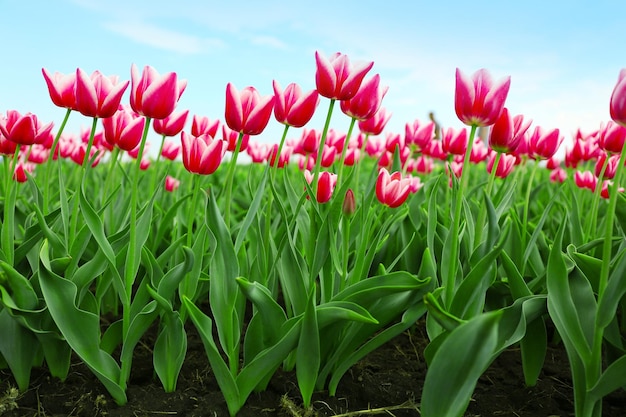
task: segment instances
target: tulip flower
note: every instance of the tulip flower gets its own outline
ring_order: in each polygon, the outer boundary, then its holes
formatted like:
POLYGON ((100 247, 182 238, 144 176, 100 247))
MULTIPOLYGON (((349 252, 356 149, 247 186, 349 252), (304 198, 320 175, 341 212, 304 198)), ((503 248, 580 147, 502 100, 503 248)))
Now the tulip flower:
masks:
POLYGON ((187 80, 178 80, 176 72, 171 72, 161 75, 151 66, 145 66, 140 76, 136 65, 132 63, 131 70, 131 89, 130 104, 132 109, 141 115, 154 119, 165 119, 173 112, 179 100, 187 85, 187 80))
POLYGON ((34 165, 29 163, 18 162, 16 167, 14 171, 13 178, 16 182, 22 183, 26 182, 28 179, 26 172, 31 173, 34 171, 34 165))
POLYGON ((401 172, 395 172, 390 175, 386 168, 381 168, 376 183, 376 196, 380 202, 392 208, 398 207, 406 201, 411 190, 411 180, 408 178, 402 178, 401 172))
MULTIPOLYGON (((0 129, 0 154, 13 156, 18 146, 19 145, 15 142, 9 140, 2 134, 0 129)), ((0 119, 0 127, 2 124, 2 119, 0 119)))
POLYGON ((68 74, 64 74, 57 72, 51 74, 44 68, 42 68, 42 72, 47 85, 50 97, 54 104, 59 107, 75 110, 76 106, 75 87, 76 89, 76 73, 74 72, 68 74))
POLYGON ((300 86, 294 83, 289 84, 283 92, 278 82, 274 79, 273 83, 274 95, 274 114, 277 121, 282 124, 295 127, 302 127, 310 121, 319 103, 319 96, 317 90, 312 90, 304 94, 300 86))
POLYGON ((171 192, 175 191, 179 187, 180 183, 181 182, 177 179, 173 177, 168 175, 165 179, 165 187, 166 191, 171 192))
MULTIPOLYGON (((498 163, 496 167, 495 176, 503 179, 507 177, 512 171, 516 164, 517 159, 514 155, 506 154, 501 154, 498 163)), ((494 168, 494 165, 498 154, 496 152, 492 152, 488 158, 487 167, 487 171, 491 174, 494 168)))
POLYGON ((507 108, 505 107, 496 121, 491 128, 488 141, 491 148, 497 152, 504 153, 511 153, 517 148, 524 135, 528 130, 532 120, 525 120, 521 114, 514 117, 510 114, 507 108))
POLYGON ((346 192, 343 203, 342 204, 342 213, 346 216, 351 216, 356 210, 356 203, 354 194, 353 190, 349 188, 346 192))
POLYGON ((130 152, 138 148, 140 144, 146 121, 144 117, 140 117, 124 108, 122 108, 111 117, 102 120, 102 124, 104 129, 104 135, 105 139, 109 144, 114 145, 125 151, 130 152))
POLYGON ((258 135, 264 130, 268 123, 271 116, 274 103, 274 96, 269 96, 261 97, 257 90, 253 87, 245 87, 240 93, 232 83, 228 83, 226 90, 225 120, 228 127, 234 131, 245 134, 254 135, 258 135))
MULTIPOLYGON (((316 198, 317 202, 321 204, 325 203, 329 201, 335 188, 337 179, 337 175, 326 171, 320 173, 316 190, 316 198)), ((310 184, 314 180, 313 176, 310 171, 306 170, 305 169, 304 173, 306 181, 310 184)))
POLYGON ((413 123, 405 123, 405 143, 416 146, 421 150, 428 148, 434 136, 435 127, 435 123, 431 121, 423 123, 416 119, 413 123))
POLYGON ((177 144, 171 141, 164 141, 161 151, 161 155, 165 158, 169 160, 173 161, 177 158, 181 148, 180 145, 177 144))
POLYGON ((289 147, 283 147, 278 158, 278 163, 276 162, 277 158, 276 156, 279 151, 279 144, 273 144, 269 149, 267 158, 266 158, 269 162, 270 166, 282 168, 288 163, 292 153, 292 149, 289 147))
POLYGON ((8 110, 5 118, 0 118, 0 132, 7 140, 20 145, 32 145, 36 143, 44 143, 49 137, 53 126, 52 122, 42 126, 35 114, 29 113, 21 114, 15 110, 8 110))
POLYGON ((183 165, 189 172, 204 175, 209 175, 216 171, 219 166, 226 151, 226 143, 221 140, 212 138, 208 135, 203 135, 196 137, 187 134, 183 131, 181 134, 183 165))
MULTIPOLYGON (((235 150, 239 137, 239 133, 231 129, 225 125, 221 125, 222 140, 224 140, 227 144, 227 150, 231 152, 235 150)), ((243 134, 241 139, 239 151, 244 152, 248 149, 249 144, 250 134, 243 134)))
POLYGON ((442 138, 441 141, 442 151, 448 154, 459 155, 465 155, 468 143, 467 130, 464 128, 460 129, 446 128, 442 128, 441 133, 442 138))
POLYGON ((624 127, 626 127, 626 67, 620 71, 617 83, 615 86, 610 99, 610 116, 614 121, 624 127))
POLYGON ((574 175, 574 179, 576 184, 579 188, 586 188, 594 192, 597 184, 597 179, 592 172, 587 170, 582 172, 577 170, 574 175))
POLYGON ((153 128, 156 133, 161 135, 165 137, 173 137, 181 133, 185 126, 189 110, 185 110, 185 111, 177 113, 173 113, 163 119, 155 119, 153 123, 153 128))
POLYGON ((623 147, 626 140, 626 126, 623 126, 613 121, 609 121, 602 125, 599 131, 598 143, 599 147, 607 152, 614 153, 621 153, 623 147))
POLYGON ((106 118, 113 116, 118 109, 123 95, 130 81, 118 82, 118 76, 106 76, 96 70, 89 77, 82 69, 78 68, 76 72, 76 109, 82 114, 89 117, 106 118))
POLYGON ((362 84, 353 98, 342 100, 340 104, 341 109, 344 114, 360 121, 366 120, 374 116, 380 107, 383 98, 388 91, 388 87, 380 87, 380 75, 378 73, 362 84))
POLYGON ((313 129, 303 129, 301 136, 294 149, 294 153, 305 155, 309 155, 313 154, 317 151, 321 136, 321 132, 317 130, 313 129))
POLYGON ((201 136, 203 134, 207 134, 213 137, 217 137, 217 132, 220 126, 220 121, 216 119, 212 121, 206 116, 202 116, 194 115, 192 119, 191 131, 191 135, 195 137, 201 136))
POLYGON ((564 139, 560 134, 559 129, 553 129, 549 130, 545 129, 540 126, 536 126, 534 130, 528 139, 529 153, 530 156, 535 159, 550 159, 555 154, 564 139))
POLYGON ((481 69, 475 72, 471 78, 468 77, 457 68, 456 73, 455 110, 458 118, 465 124, 471 126, 489 126, 495 123, 501 112, 508 94, 510 83, 510 76, 496 83, 493 82, 490 73, 485 69, 481 69))
POLYGON ((387 111, 385 108, 381 107, 373 116, 367 119, 363 120, 359 120, 358 125, 361 132, 368 135, 380 135, 383 131, 385 127, 392 115, 392 113, 387 111))
POLYGON ((316 51, 315 53, 316 65, 316 84, 317 90, 321 96, 331 99, 342 100, 348 100, 355 96, 364 78, 375 63, 371 62, 363 63, 354 67, 351 66, 348 56, 340 53, 333 54, 330 58, 326 58, 316 51))
POLYGON ((550 180, 553 182, 563 183, 567 177, 567 173, 564 169, 559 167, 551 171, 550 176, 550 180))

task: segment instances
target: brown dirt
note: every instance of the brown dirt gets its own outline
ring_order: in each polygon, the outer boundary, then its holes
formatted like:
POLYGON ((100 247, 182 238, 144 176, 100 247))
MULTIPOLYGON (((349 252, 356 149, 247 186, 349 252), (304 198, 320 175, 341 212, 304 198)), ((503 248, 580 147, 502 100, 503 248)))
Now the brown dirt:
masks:
MULTIPOLYGON (((64 384, 50 377, 45 369, 33 369, 31 387, 14 401, 18 408, 12 411, 1 413, 2 417, 43 416, 117 416, 121 417, 180 416, 228 416, 227 408, 210 369, 201 343, 190 328, 189 350, 178 383, 176 393, 165 393, 153 372, 151 352, 146 344, 137 348, 128 394, 128 404, 122 407, 116 406, 97 379, 79 361, 73 365, 70 374, 64 384)), ((356 364, 344 377, 334 398, 323 392, 314 394, 313 412, 306 413, 302 410, 294 373, 277 372, 265 392, 252 394, 238 417, 286 416, 383 415, 400 417, 419 416, 419 401, 426 368, 422 353, 426 343, 423 326, 417 325, 356 364), (357 411, 372 410, 367 415, 357 411)), ((524 384, 519 353, 515 348, 505 351, 480 379, 467 412, 466 417, 491 416, 546 417, 574 415, 571 381, 567 358, 560 346, 549 348, 544 368, 536 386, 527 388, 524 384)), ((608 417, 623 417, 626 413, 626 392, 620 390, 605 399, 603 416, 608 417)), ((7 369, 0 372, 0 394, 15 383, 7 369)))

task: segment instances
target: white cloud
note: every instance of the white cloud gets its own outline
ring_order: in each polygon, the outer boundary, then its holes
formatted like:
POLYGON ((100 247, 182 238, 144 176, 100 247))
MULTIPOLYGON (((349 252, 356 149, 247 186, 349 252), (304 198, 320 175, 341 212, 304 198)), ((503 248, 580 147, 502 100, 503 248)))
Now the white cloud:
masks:
POLYGON ((109 30, 120 35, 128 38, 135 42, 157 48, 184 54, 198 54, 225 47, 225 43, 219 39, 209 38, 204 38, 158 27, 158 26, 138 21, 116 21, 104 23, 104 27, 109 30))

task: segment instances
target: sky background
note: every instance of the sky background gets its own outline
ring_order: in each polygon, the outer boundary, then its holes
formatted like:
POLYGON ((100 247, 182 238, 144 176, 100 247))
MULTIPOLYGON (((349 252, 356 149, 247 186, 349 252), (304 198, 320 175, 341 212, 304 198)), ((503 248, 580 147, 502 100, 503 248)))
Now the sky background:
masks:
MULTIPOLYGON (((174 71, 189 82, 176 110, 223 120, 226 83, 231 82, 239 89, 252 85, 263 95, 273 94, 272 81, 276 80, 284 87, 294 81, 306 91, 315 88, 315 50, 327 56, 337 51, 348 55, 352 62, 375 61, 369 76, 378 73, 389 90, 382 104, 393 114, 386 131, 403 134, 406 122, 426 121, 431 110, 443 127, 463 127, 454 112, 455 68, 469 74, 486 67, 495 80, 511 75, 511 86, 506 105, 513 114, 522 114, 533 119, 533 125, 560 129, 568 141, 579 127, 585 132, 593 131, 609 118, 609 99, 621 68, 626 68, 626 0, 576 1, 536 0, 514 1, 385 1, 376 0, 346 1, 206 1, 58 0, 42 1, 0 0, 0 35, 3 57, 0 69, 0 112, 15 110, 34 113, 45 123, 52 121, 59 126, 66 111, 52 104, 40 69, 69 73, 79 67, 90 73, 95 70, 129 80, 131 64, 152 66, 160 73, 174 71)), ((278 144, 283 127, 272 118, 266 131, 255 139, 278 144)), ((329 101, 322 97, 314 119, 305 127, 322 129, 329 101)), ((66 131, 77 132, 91 125, 88 119, 77 113, 72 114, 66 131)), ((336 108, 330 127, 345 132, 350 120, 336 108)), ((291 129, 289 137, 300 138, 301 130, 291 129)), ((128 90, 122 101, 128 103, 128 90)))

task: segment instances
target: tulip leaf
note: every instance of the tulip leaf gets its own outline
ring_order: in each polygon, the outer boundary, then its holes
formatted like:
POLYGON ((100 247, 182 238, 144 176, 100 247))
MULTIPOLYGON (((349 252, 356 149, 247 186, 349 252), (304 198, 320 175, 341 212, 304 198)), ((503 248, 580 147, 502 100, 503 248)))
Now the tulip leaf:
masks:
POLYGON ((312 287, 309 295, 309 299, 303 315, 301 332, 296 353, 296 373, 298 385, 304 404, 304 408, 309 408, 311 403, 311 397, 314 390, 317 377, 321 362, 320 339, 317 313, 315 303, 315 287, 312 287))

